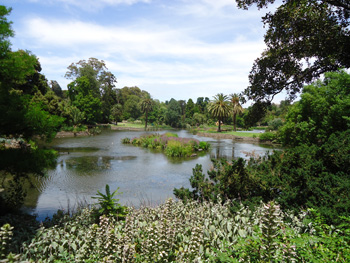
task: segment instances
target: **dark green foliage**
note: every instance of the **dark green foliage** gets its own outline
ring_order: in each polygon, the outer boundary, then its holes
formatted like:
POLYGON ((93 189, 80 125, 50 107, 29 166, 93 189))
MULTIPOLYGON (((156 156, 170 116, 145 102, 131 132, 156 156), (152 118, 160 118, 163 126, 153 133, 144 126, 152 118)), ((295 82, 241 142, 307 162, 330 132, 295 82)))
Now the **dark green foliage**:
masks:
MULTIPOLYGON (((5 259, 8 253, 12 253, 12 257, 13 256, 21 252, 22 247, 25 242, 30 242, 35 235, 37 230, 40 226, 40 223, 36 220, 35 216, 19 213, 21 214, 9 214, 0 217, 0 226, 4 226, 6 224, 11 225, 6 227, 7 231, 5 229, 0 230, 0 240, 2 240, 0 247, 1 252, 1 246, 7 247, 6 253, 5 257, 0 255, 0 259, 5 259), (4 240, 4 234, 8 236, 10 234, 10 239, 4 240), (9 229, 11 233, 9 233, 9 229)), ((4 262, 18 262, 19 260, 17 255, 17 260, 12 261, 10 260, 4 262)))
POLYGON ((117 194, 118 195, 123 193, 118 193, 119 188, 112 193, 110 192, 110 188, 108 184, 107 184, 105 188, 105 190, 106 194, 104 194, 99 191, 96 192, 98 196, 94 197, 91 198, 96 199, 97 199, 99 204, 100 208, 98 211, 98 215, 101 216, 103 215, 110 216, 114 217, 119 220, 123 220, 127 214, 127 207, 123 206, 118 203, 119 199, 114 198, 117 194))
MULTIPOLYGON (((16 59, 9 59, 10 63, 6 63, 7 70, 4 70, 4 75, 0 74, 4 82, 0 82, 0 110, 2 113, 0 116, 0 135, 5 136, 13 135, 17 137, 22 136, 29 140, 32 136, 37 135, 44 137, 48 139, 52 139, 63 120, 62 118, 49 114, 47 106, 40 102, 34 100, 31 91, 26 92, 26 87, 27 79, 25 76, 35 74, 35 64, 37 61, 35 57, 25 52, 11 52, 9 56, 16 59), (22 83, 20 86, 14 83, 22 83), (18 69, 22 72, 17 72, 18 69)), ((36 88, 34 89, 40 93, 36 88)))
MULTIPOLYGON (((249 76, 250 84, 244 93, 250 99, 257 101, 270 101, 283 90, 287 91, 290 98, 295 98, 297 93, 302 89, 304 83, 309 83, 325 72, 343 67, 348 68, 350 64, 349 42, 350 34, 349 28, 350 22, 350 8, 349 1, 342 0, 338 1, 320 0, 301 0, 297 1, 288 0, 280 2, 275 12, 268 12, 262 19, 267 29, 264 40, 268 48, 255 62, 249 76)), ((248 9, 252 5, 256 4, 260 9, 276 1, 272 0, 236 0, 240 8, 248 9)))
POLYGON ((336 222, 338 217, 342 215, 347 215, 350 211, 350 194, 348 190, 350 186, 350 167, 349 163, 350 149, 350 131, 334 133, 325 144, 320 147, 315 145, 309 146, 304 145, 289 149, 287 149, 283 152, 276 152, 265 159, 265 161, 250 168, 252 172, 258 173, 261 180, 265 181, 267 185, 272 192, 272 197, 276 199, 284 209, 289 209, 296 210, 308 207, 318 209, 322 216, 326 218, 327 222, 336 222))
POLYGON ((193 117, 195 105, 192 99, 190 99, 192 98, 188 99, 186 106, 186 118, 192 119, 191 118, 193 117))
POLYGON ((230 105, 228 96, 223 94, 224 93, 218 93, 218 94, 214 96, 214 100, 209 103, 207 107, 209 112, 213 117, 217 119, 218 132, 221 132, 221 126, 225 118, 229 116, 230 112, 230 105))
POLYGON ((197 165, 193 170, 193 174, 190 179, 191 186, 193 189, 192 191, 182 188, 178 189, 174 188, 174 194, 176 197, 184 200, 189 198, 197 200, 202 200, 218 201, 218 197, 221 200, 237 200, 244 203, 256 203, 257 200, 262 200, 264 192, 260 181, 254 175, 250 174, 246 168, 246 163, 241 157, 237 160, 233 160, 231 164, 224 159, 217 160, 213 159, 213 168, 209 171, 207 176, 203 173, 201 165, 197 165))
POLYGON ((37 92, 44 94, 49 90, 48 85, 44 76, 40 74, 41 68, 40 64, 37 58, 28 51, 19 50, 15 52, 10 51, 10 43, 8 38, 14 35, 10 27, 11 22, 8 22, 6 17, 12 10, 1 5, 0 8, 0 113, 0 136, 7 136, 12 135, 16 137, 22 136, 27 139, 31 138, 34 134, 51 139, 54 135, 58 127, 61 123, 62 119, 48 114, 44 111, 43 106, 39 103, 32 101, 32 96, 37 92))
POLYGON ((18 212, 22 205, 26 194, 23 190, 23 183, 28 180, 28 174, 43 175, 46 169, 50 167, 54 167, 56 163, 57 151, 40 149, 31 146, 23 141, 21 142, 22 148, 18 148, 0 149, 0 166, 2 185, 5 189, 5 194, 3 195, 2 206, 0 210, 0 214, 5 214, 8 212, 18 212), (6 177, 10 177, 9 183, 3 185, 6 177))
POLYGON ((254 126, 265 116, 267 110, 270 105, 270 103, 268 102, 259 102, 261 101, 254 103, 252 106, 248 107, 248 108, 243 117, 245 126, 247 128, 254 126))
POLYGON ((202 167, 198 164, 193 170, 193 175, 190 179, 192 190, 182 188, 174 190, 175 196, 181 199, 210 200, 217 201, 218 196, 221 200, 235 199, 247 204, 254 203, 258 200, 276 200, 284 210, 299 211, 300 208, 316 208, 328 223, 338 223, 338 216, 347 216, 350 211, 350 176, 350 145, 350 131, 334 133, 323 146, 309 146, 304 145, 276 152, 262 159, 252 160, 247 164, 242 159, 234 160, 230 164, 225 160, 213 160, 213 168, 208 173, 208 177, 203 174, 202 167))
POLYGON ((311 85, 305 87, 301 96, 301 100, 296 103, 288 112, 285 125, 280 129, 281 139, 284 145, 294 146, 304 144, 310 145, 315 144, 320 145, 326 141, 333 132, 348 130, 350 126, 350 75, 344 71, 334 72, 326 73, 324 81, 318 81, 311 85))
POLYGON ((65 77, 74 80, 68 86, 68 95, 74 106, 78 107, 80 111, 84 113, 86 118, 85 121, 91 124, 102 121, 106 122, 110 122, 111 109, 113 105, 117 104, 117 96, 115 88, 116 78, 111 72, 107 71, 107 68, 103 60, 101 61, 95 58, 89 58, 88 61, 82 60, 76 63, 72 63, 68 68, 65 77))
POLYGON ((261 133, 259 136, 259 139, 262 141, 268 141, 275 142, 278 138, 277 139, 277 134, 274 132, 263 132, 265 133, 261 133))
POLYGON ((135 95, 131 95, 127 97, 127 99, 124 104, 123 118, 126 119, 127 119, 131 118, 136 119, 140 117, 142 112, 141 109, 141 98, 135 95))
POLYGON ((11 44, 8 38, 13 36, 14 32, 12 31, 11 26, 12 22, 8 21, 6 16, 8 16, 11 12, 13 10, 2 5, 0 5, 0 26, 1 24, 0 31, 0 59, 2 59, 7 53, 10 49, 11 44))
POLYGON ((171 99, 169 102, 165 117, 165 123, 170 126, 176 128, 180 128, 181 126, 181 107, 179 103, 179 102, 174 99, 171 99))
POLYGON ((19 96, 16 92, 4 94, 0 99, 0 109, 3 109, 3 113, 0 118, 1 123, 0 128, 0 134, 3 136, 7 136, 11 135, 16 136, 21 136, 28 139, 35 135, 39 135, 46 138, 48 140, 52 139, 55 135, 59 127, 63 121, 63 118, 51 114, 44 110, 44 106, 40 103, 31 102, 29 96, 19 96))
POLYGON ((271 130, 278 130, 283 124, 283 122, 281 118, 274 118, 274 119, 268 122, 268 129, 271 130))

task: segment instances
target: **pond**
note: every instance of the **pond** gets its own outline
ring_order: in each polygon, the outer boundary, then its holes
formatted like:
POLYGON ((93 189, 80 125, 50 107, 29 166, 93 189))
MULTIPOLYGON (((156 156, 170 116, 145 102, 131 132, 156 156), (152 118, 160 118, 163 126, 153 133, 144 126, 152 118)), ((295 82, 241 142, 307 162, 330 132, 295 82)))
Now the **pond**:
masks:
MULTIPOLYGON (((94 203, 92 196, 96 196, 97 189, 104 193, 105 185, 109 183, 111 190, 119 189, 123 194, 118 196, 122 204, 138 206, 142 204, 156 205, 173 196, 173 188, 190 187, 189 180, 192 174, 192 169, 198 164, 202 164, 204 173, 211 168, 211 158, 217 158, 222 157, 230 159, 240 157, 247 158, 245 153, 254 151, 255 154, 263 155, 266 151, 272 150, 271 146, 256 144, 237 142, 227 139, 215 139, 193 135, 185 130, 174 131, 180 137, 195 138, 201 141, 208 141, 211 145, 210 153, 193 158, 181 159, 175 158, 169 159, 162 153, 152 152, 148 149, 122 144, 121 140, 126 137, 131 138, 138 137, 146 133, 154 133, 154 132, 120 131, 105 130, 99 136, 54 139, 48 146, 60 151, 56 168, 47 171, 46 176, 33 178, 33 187, 29 189, 27 199, 25 204, 28 210, 38 215, 39 220, 49 217, 59 209, 74 209, 77 203, 94 203)), ((159 131, 160 135, 168 131, 159 131)))

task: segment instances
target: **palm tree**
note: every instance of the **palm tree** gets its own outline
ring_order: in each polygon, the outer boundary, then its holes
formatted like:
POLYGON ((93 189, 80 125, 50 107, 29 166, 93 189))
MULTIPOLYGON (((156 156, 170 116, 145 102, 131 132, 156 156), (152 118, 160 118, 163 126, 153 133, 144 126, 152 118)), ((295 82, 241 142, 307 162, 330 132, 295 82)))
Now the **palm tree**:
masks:
POLYGON ((141 109, 145 115, 145 129, 147 129, 148 118, 148 114, 151 110, 152 111, 154 105, 154 101, 148 96, 142 100, 141 105, 141 109))
POLYGON ((232 94, 230 95, 231 97, 230 101, 231 103, 231 108, 233 116, 234 131, 236 131, 236 118, 238 114, 243 113, 243 109, 241 105, 240 106, 239 97, 237 94, 232 94))
POLYGON ((228 99, 228 96, 223 94, 224 93, 220 93, 214 96, 214 101, 210 102, 208 105, 208 110, 214 117, 218 118, 218 132, 221 132, 221 124, 222 120, 230 114, 230 107, 228 99))

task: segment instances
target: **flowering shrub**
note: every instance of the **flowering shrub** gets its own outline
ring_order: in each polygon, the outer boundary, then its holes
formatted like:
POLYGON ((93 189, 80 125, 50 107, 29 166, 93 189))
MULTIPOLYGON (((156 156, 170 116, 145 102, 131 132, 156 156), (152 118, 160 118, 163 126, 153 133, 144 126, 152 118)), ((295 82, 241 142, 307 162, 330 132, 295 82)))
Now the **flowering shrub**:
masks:
MULTIPOLYGON (((231 209, 231 202, 221 203, 189 201, 185 203, 168 199, 165 203, 156 207, 142 207, 138 209, 131 208, 124 221, 118 221, 112 216, 101 216, 98 224, 95 223, 93 209, 86 208, 71 216, 61 213, 50 226, 40 228, 32 241, 21 248, 22 254, 16 256, 19 260, 35 262, 336 262, 350 262, 350 247, 349 218, 344 218, 346 223, 338 228, 331 227, 325 224, 315 211, 305 212, 295 215, 284 212, 280 209, 279 205, 273 202, 259 205, 254 211, 242 205, 238 211, 233 213, 231 209)), ((5 230, 3 237, 9 236, 5 230)))

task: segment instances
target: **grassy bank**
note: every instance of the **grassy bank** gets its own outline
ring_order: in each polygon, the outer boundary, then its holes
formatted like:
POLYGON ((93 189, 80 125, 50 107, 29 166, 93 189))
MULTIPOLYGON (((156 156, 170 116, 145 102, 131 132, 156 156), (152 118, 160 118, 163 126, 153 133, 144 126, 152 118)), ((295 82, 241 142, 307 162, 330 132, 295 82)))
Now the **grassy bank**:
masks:
POLYGON ((258 137, 262 134, 261 133, 257 133, 245 132, 239 132, 230 131, 226 132, 221 132, 224 134, 235 135, 233 136, 241 137, 256 138, 260 138, 258 137))
MULTIPOLYGON (((137 122, 118 122, 116 125, 114 124, 111 125, 111 128, 114 129, 133 129, 144 130, 145 128, 145 124, 137 122)), ((147 126, 147 130, 155 130, 166 129, 170 130, 174 128, 171 127, 166 125, 151 125, 151 124, 147 126)))

